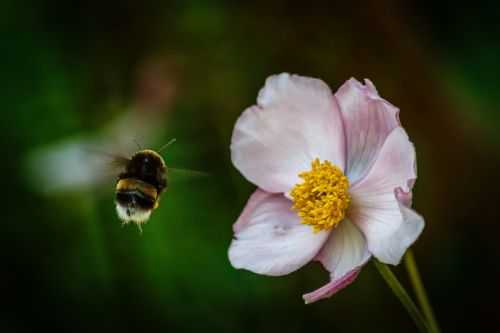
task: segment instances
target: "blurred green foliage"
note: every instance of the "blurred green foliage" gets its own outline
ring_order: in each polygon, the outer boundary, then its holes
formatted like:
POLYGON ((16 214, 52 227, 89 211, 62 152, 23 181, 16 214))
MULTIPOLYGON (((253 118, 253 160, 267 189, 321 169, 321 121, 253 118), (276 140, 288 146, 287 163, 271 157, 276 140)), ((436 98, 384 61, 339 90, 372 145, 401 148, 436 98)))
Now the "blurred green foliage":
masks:
MULTIPOLYGON (((1 141, 4 145, 1 248, 2 255, 0 331, 135 331, 140 330, 242 332, 270 331, 401 332, 416 331, 410 319, 370 264, 352 285, 332 298, 305 307, 300 296, 326 283, 328 274, 314 263, 287 277, 271 278, 232 269, 226 257, 232 234, 231 227, 254 188, 230 164, 229 145, 233 123, 246 107, 252 105, 267 76, 285 71, 323 78, 334 90, 351 76, 371 78, 384 98, 401 108, 401 119, 417 148, 420 176, 414 194, 414 206, 426 219, 427 225, 414 250, 443 331, 492 331, 500 329, 498 314, 498 215, 495 209, 498 197, 494 181, 498 177, 500 140, 497 83, 500 72, 498 35, 499 7, 495 2, 466 5, 450 1, 402 3, 395 1, 308 3, 299 2, 163 1, 107 2, 89 1, 0 1, 0 30, 2 38, 0 57, 0 91, 2 103, 1 141), (152 58, 162 60, 174 69, 175 92, 168 106, 168 115, 158 146, 175 136, 179 141, 168 150, 166 162, 172 166, 204 171, 211 176, 173 181, 141 236, 133 226, 121 227, 113 209, 113 175, 108 190, 92 188, 68 194, 41 195, 33 191, 23 172, 26 155, 36 148, 82 134, 93 135, 137 100, 139 68, 152 58)), ((402 266, 394 270, 408 287, 402 266)))

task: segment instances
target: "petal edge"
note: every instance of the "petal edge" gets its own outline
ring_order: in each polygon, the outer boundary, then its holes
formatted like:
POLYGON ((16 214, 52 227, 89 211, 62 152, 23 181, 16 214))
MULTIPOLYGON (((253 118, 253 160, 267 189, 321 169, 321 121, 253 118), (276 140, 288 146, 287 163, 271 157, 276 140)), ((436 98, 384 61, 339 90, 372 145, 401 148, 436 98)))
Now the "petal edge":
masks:
POLYGON ((304 294, 303 298, 306 304, 312 303, 322 299, 330 297, 353 282, 357 277, 360 271, 361 271, 361 267, 349 272, 340 278, 335 280, 331 280, 329 283, 318 289, 310 293, 304 294))

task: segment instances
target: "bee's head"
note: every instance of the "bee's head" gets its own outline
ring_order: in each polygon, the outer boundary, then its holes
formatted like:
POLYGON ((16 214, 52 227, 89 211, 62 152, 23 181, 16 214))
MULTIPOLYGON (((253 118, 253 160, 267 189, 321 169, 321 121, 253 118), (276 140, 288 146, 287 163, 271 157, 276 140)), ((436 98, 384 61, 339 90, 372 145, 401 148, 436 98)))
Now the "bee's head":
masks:
POLYGON ((141 145, 134 139, 133 140, 138 146, 141 149, 133 155, 128 166, 127 171, 134 173, 145 174, 151 175, 158 172, 166 172, 166 167, 165 163, 163 159, 160 155, 160 152, 171 144, 177 140, 175 138, 171 140, 157 151, 146 149, 141 145))
POLYGON ((165 168, 165 163, 163 159, 159 154, 152 150, 140 150, 133 155, 128 166, 128 170, 135 173, 146 174, 153 174, 160 170, 165 168))
POLYGON ((167 168, 163 160, 159 154, 151 150, 141 150, 133 155, 126 167, 125 177, 134 177, 145 181, 156 186, 160 191, 166 187, 167 183, 166 176, 167 168))

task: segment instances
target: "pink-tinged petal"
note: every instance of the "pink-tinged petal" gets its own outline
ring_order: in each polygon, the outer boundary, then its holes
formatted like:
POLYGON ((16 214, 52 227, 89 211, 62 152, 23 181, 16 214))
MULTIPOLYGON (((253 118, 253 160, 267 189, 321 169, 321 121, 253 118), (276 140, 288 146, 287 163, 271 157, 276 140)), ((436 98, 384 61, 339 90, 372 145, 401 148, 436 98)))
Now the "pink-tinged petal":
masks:
POLYGON ((352 77, 335 93, 335 97, 338 103, 343 118, 346 144, 346 173, 352 185, 366 174, 375 161, 381 148, 390 132, 399 125, 398 114, 399 110, 379 96, 374 86, 367 78, 364 86, 352 77))
POLYGON ((411 201, 411 188, 416 177, 415 164, 415 153, 414 148, 405 131, 401 127, 397 127, 388 137, 370 171, 357 183, 350 190, 351 198, 351 206, 348 212, 348 217, 359 227, 366 237, 369 251, 378 259, 384 263, 397 264, 408 247, 415 241, 422 231, 424 223, 422 218, 408 207, 411 201))
POLYGON ((311 162, 316 158, 329 161, 343 170, 345 163, 345 151, 343 127, 339 110, 331 91, 325 83, 321 80, 284 73, 268 78, 258 97, 258 105, 248 108, 237 120, 232 137, 231 154, 233 164, 247 179, 268 192, 277 193, 287 193, 296 183, 300 182, 299 173, 310 169, 311 162))
POLYGON ((291 208, 293 203, 281 194, 272 194, 258 189, 252 196, 234 227, 235 235, 229 250, 229 258, 233 267, 246 269, 256 273, 275 276, 288 274, 303 266, 315 257, 329 236, 329 232, 323 231, 314 234, 312 227, 300 223, 300 219, 291 208))
POLYGON ((411 190, 415 181, 415 179, 410 179, 407 184, 407 186, 408 190, 406 191, 401 188, 402 187, 397 187, 395 190, 395 195, 399 202, 408 207, 411 207, 412 201, 412 194, 411 190))
POLYGON ((329 297, 352 282, 358 274, 362 266, 372 257, 368 251, 366 240, 361 231, 350 220, 346 218, 332 231, 329 238, 319 253, 317 258, 330 273, 330 282, 324 286, 313 292, 302 296, 307 303, 311 303, 320 299, 329 297))
POLYGON ((326 269, 330 272, 330 276, 332 280, 336 280, 356 268, 363 265, 371 256, 368 250, 367 243, 365 237, 358 227, 346 217, 336 228, 332 230, 329 238, 319 253, 316 259, 320 261, 326 269))
POLYGON ((303 295, 303 298, 306 304, 309 304, 318 301, 318 300, 330 297, 353 282, 359 274, 361 267, 349 272, 340 278, 335 280, 331 280, 329 283, 313 292, 303 295))

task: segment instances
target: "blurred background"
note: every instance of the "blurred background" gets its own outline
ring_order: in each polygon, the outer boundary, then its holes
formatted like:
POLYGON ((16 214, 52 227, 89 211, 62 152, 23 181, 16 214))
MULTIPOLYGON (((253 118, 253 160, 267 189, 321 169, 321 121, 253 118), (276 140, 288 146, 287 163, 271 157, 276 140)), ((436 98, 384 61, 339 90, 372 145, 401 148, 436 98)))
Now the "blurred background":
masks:
MULTIPOLYGON (((214 1, 1 1, 0 6, 0 73, 2 166, 2 225, 0 233, 1 266, 0 331, 143 331, 295 332, 327 330, 331 332, 417 332, 413 322, 370 263, 353 284, 332 298, 305 307, 301 295, 322 285, 329 277, 316 262, 286 277, 272 278, 232 269, 226 255, 232 236, 231 227, 254 189, 230 164, 229 146, 233 123, 245 108, 253 104, 267 76, 285 71, 321 78, 335 90, 350 77, 372 79, 382 96, 401 109, 400 118, 417 148, 419 178, 414 189, 414 208, 426 218, 426 228, 413 249, 438 320, 444 332, 472 331, 500 332, 498 189, 500 153, 499 35, 500 7, 497 2, 465 3, 458 2, 340 1, 321 4, 300 1, 252 2, 214 1), (112 205, 116 175, 84 151, 88 149, 127 154, 137 150, 132 138, 156 150, 173 137, 178 140, 163 153, 168 166, 207 172, 208 177, 173 176, 160 204, 140 236, 135 226, 121 226, 112 205)), ((410 289, 403 265, 393 269, 404 285, 410 289)))

